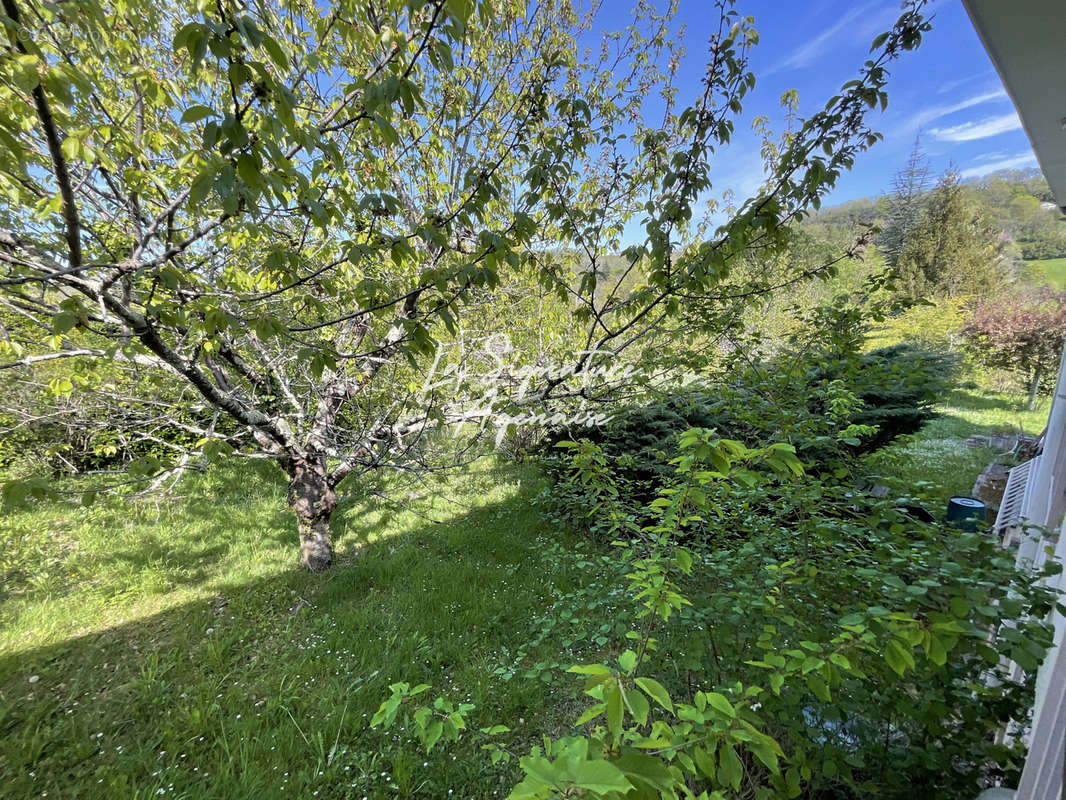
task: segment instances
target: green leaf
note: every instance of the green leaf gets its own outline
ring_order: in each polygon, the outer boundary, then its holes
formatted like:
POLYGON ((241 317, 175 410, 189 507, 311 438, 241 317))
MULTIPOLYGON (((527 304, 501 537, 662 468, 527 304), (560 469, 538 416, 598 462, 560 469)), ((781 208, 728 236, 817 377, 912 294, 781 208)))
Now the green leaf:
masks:
POLYGON ((641 692, 630 691, 625 693, 624 698, 627 706, 634 720, 640 725, 646 725, 650 709, 648 701, 641 692))
POLYGON ((694 748, 692 753, 695 764, 703 775, 709 779, 714 780, 717 773, 717 769, 715 763, 713 745, 710 751, 702 747, 698 747, 694 748))
POLYGON ((63 334, 69 331, 75 327, 78 321, 76 315, 70 312, 65 311, 56 314, 52 318, 52 329, 55 334, 63 334))
POLYGON ((277 41, 268 35, 264 35, 262 44, 265 48, 276 66, 283 70, 287 69, 289 65, 288 58, 277 41))
POLYGON ((59 378, 55 378, 49 381, 49 390, 56 395, 70 395, 73 391, 73 383, 67 378, 61 377, 59 378))
POLYGON ((829 661, 834 664, 845 670, 850 671, 852 667, 850 662, 842 653, 831 653, 828 657, 829 661))
POLYGON ((774 774, 778 773, 780 768, 778 758, 778 747, 773 740, 766 736, 765 740, 752 741, 747 745, 749 749, 756 758, 774 774))
POLYGON ((936 665, 939 666, 946 664, 947 656, 947 651, 940 639, 930 633, 926 651, 928 659, 936 665))
POLYGON ((734 791, 738 792, 743 774, 743 766, 732 745, 728 743, 719 749, 719 781, 732 787, 734 791))
POLYGON ((473 9, 473 0, 446 0, 446 7, 449 15, 464 28, 468 20, 473 9))
POLYGON ((621 733, 623 722, 623 701, 621 687, 616 686, 609 691, 606 704, 607 722, 608 729, 614 737, 618 737, 621 733))
POLYGON ((182 115, 180 122, 184 124, 199 121, 207 117, 215 115, 216 111, 204 105, 198 104, 188 107, 182 115))
POLYGON ((707 703, 718 712, 731 719, 735 718, 736 712, 732 704, 722 695, 718 693, 711 692, 706 694, 707 703))
POLYGON ((607 707, 607 703, 599 703, 591 706, 582 713, 575 723, 576 726, 580 726, 597 717, 605 711, 607 707))
POLYGON ((674 709, 672 701, 667 691, 663 685, 654 679, 645 677, 637 677, 635 680, 636 685, 648 695, 652 699, 662 707, 668 711, 673 712, 674 709))
POLYGON ((427 753, 430 752, 441 737, 443 730, 443 722, 438 719, 430 723, 427 729, 424 742, 426 747, 427 753))
POLYGON ((73 136, 68 136, 63 141, 61 145, 61 150, 66 159, 70 160, 74 160, 79 158, 82 152, 83 144, 81 140, 73 136))
POLYGON ((613 762, 627 777, 634 784, 645 784, 658 793, 666 793, 675 787, 674 778, 669 768, 660 759, 640 753, 629 752, 620 757, 613 762))
POLYGON ((532 778, 546 786, 554 786, 558 781, 555 768, 547 759, 541 756, 527 756, 521 758, 519 763, 524 772, 532 778))
POLYGON ((629 673, 635 668, 637 661, 637 654, 631 650, 625 650, 619 658, 619 664, 624 673, 629 673))
POLYGON ((619 768, 606 761, 600 760, 578 762, 571 766, 570 771, 575 787, 603 794, 613 792, 625 793, 634 788, 619 768))
POLYGON ((822 701, 829 702, 831 698, 828 687, 823 679, 815 673, 807 674, 806 681, 808 686, 814 695, 822 701))
MULTIPOLYGON (((568 668, 566 672, 571 673, 585 675, 601 675, 608 676, 612 674, 610 669, 606 666, 598 664, 593 664, 589 665, 575 665, 568 668)), ((571 443, 560 443, 558 446, 571 443)))
POLYGON ((914 661, 912 653, 902 645, 898 639, 893 638, 886 647, 885 658, 889 665, 898 675, 902 676, 907 668, 914 668, 914 661))

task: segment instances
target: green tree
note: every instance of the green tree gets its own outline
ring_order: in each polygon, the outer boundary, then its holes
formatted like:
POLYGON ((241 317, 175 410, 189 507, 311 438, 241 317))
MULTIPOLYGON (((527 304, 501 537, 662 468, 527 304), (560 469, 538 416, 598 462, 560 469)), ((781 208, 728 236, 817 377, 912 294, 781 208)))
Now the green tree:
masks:
MULTIPOLYGON (((595 19, 578 15, 567 0, 528 5, 520 0, 389 0, 371 4, 280 0, 246 5, 235 0, 45 3, 38 0, 2 0, 5 47, 0 55, 0 304, 29 326, 1 337, 12 370, 71 363, 71 376, 54 375, 47 388, 58 395, 81 392, 75 373, 122 405, 130 434, 151 435, 163 423, 192 436, 173 448, 273 459, 287 474, 305 565, 321 570, 333 560, 329 524, 341 481, 376 469, 424 466, 442 425, 481 418, 465 378, 435 391, 420 388, 441 363, 441 343, 467 344, 508 326, 508 304, 554 296, 570 313, 568 324, 544 345, 577 351, 566 372, 494 403, 549 403, 589 393, 579 378, 657 332, 686 299, 731 304, 774 290, 762 282, 738 292, 727 281, 732 262, 756 249, 772 253, 788 244, 791 224, 817 204, 857 155, 880 138, 864 121, 869 109, 886 104, 886 64, 919 43, 926 24, 919 0, 908 4, 895 28, 879 38, 860 75, 788 136, 765 190, 746 201, 710 239, 693 212, 710 187, 710 156, 729 142, 744 99, 755 83, 747 55, 758 38, 751 24, 723 1, 700 93, 682 105, 671 82, 678 52, 669 17, 643 5, 631 25, 588 54, 577 43, 595 19), (134 377, 147 372, 168 387, 165 403, 100 377, 100 365, 117 365, 134 377), (645 237, 626 251, 624 268, 604 270, 625 229, 638 223, 645 237), (644 280, 624 290, 634 271, 644 280), (648 102, 661 107, 652 125, 648 102)), ((457 347, 443 357, 458 376, 486 351, 457 347)))
POLYGON ((896 265, 908 293, 913 297, 944 295, 951 297, 966 294, 985 294, 1001 288, 1007 282, 1008 270, 1001 253, 1002 244, 996 232, 985 220, 980 212, 966 202, 957 172, 949 170, 931 193, 920 218, 905 242, 896 265))
POLYGON ((888 264, 896 269, 910 239, 922 218, 931 185, 929 160, 920 146, 920 135, 917 136, 905 167, 893 176, 892 193, 888 196, 886 225, 879 238, 878 242, 888 264))

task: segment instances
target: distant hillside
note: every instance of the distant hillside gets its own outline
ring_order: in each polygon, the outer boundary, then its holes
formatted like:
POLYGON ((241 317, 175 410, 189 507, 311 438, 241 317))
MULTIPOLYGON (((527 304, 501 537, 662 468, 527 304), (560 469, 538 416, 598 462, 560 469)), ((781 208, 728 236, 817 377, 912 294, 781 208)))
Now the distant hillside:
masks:
POLYGON ((1066 289, 1066 258, 1034 260, 1025 263, 1029 268, 1025 276, 1031 282, 1046 283, 1059 289, 1066 289))
MULTIPOLYGON (((1044 177, 1037 170, 1004 170, 979 178, 966 181, 962 184, 966 198, 979 212, 985 221, 1001 231, 1005 239, 1013 244, 1016 259, 1030 261, 1037 260, 1046 261, 1066 258, 1066 218, 1055 204, 1055 200, 1044 177)), ((853 237, 861 227, 873 225, 884 229, 891 195, 886 194, 873 198, 865 198, 822 209, 804 222, 804 227, 814 235, 835 243, 853 237)))

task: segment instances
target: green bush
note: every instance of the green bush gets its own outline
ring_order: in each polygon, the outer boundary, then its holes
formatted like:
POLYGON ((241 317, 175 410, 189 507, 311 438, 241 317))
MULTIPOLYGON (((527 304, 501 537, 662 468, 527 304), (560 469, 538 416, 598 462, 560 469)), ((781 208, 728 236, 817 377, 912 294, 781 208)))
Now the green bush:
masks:
POLYGON ((673 470, 668 455, 676 450, 681 434, 691 428, 713 429, 723 438, 733 439, 755 448, 778 441, 792 445, 803 462, 818 470, 831 470, 857 456, 876 451, 903 435, 913 433, 935 416, 934 403, 947 388, 956 367, 953 357, 901 344, 865 353, 851 351, 841 356, 817 350, 798 359, 783 359, 751 367, 713 389, 695 388, 658 397, 646 403, 622 408, 610 423, 603 427, 559 428, 549 432, 538 453, 554 481, 549 502, 552 516, 596 530, 601 524, 588 513, 590 506, 584 488, 569 484, 564 464, 555 453, 555 445, 564 440, 587 440, 600 447, 626 501, 638 504, 651 500, 673 470))
POLYGON ((876 432, 862 437, 856 451, 863 455, 881 449, 900 436, 915 433, 927 422, 936 416, 934 406, 958 374, 958 359, 952 355, 903 344, 897 344, 861 354, 853 362, 837 362, 815 370, 808 380, 810 388, 834 379, 843 379, 847 387, 862 403, 850 420, 857 425, 876 427, 876 432))
MULTIPOLYGON (((585 488, 591 507, 615 539, 626 584, 618 615, 632 626, 595 661, 567 669, 581 681, 583 709, 570 730, 546 736, 518 761, 525 776, 509 797, 524 800, 572 796, 613 800, 638 797, 748 797, 760 800, 930 797, 969 800, 983 787, 1016 780, 1025 749, 1020 737, 1004 743, 996 734, 1013 721, 1023 723, 1033 700, 1034 674, 1052 641, 1052 626, 1045 621, 1057 598, 1036 574, 1015 570, 1012 556, 986 535, 915 520, 892 501, 857 492, 847 469, 820 475, 804 474, 788 444, 752 449, 703 429, 684 432, 666 486, 636 519, 623 503, 603 449, 585 441, 568 446, 571 484, 585 488), (681 536, 696 519, 711 535, 696 541, 681 536), (1012 675, 1007 658, 1022 667, 1012 675)), ((429 685, 394 684, 371 724, 400 724, 427 748, 465 736, 463 716, 472 710, 442 696, 430 702, 429 685)), ((515 756, 495 739, 510 727, 498 724, 479 729, 492 762, 515 756)))

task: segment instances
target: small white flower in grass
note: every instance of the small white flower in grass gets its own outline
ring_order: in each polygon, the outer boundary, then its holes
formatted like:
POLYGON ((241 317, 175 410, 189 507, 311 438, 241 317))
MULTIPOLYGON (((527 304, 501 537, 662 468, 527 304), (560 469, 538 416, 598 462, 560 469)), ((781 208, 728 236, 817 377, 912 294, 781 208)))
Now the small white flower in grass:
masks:
POLYGON ((33 675, 29 677, 28 682, 32 684, 36 683, 40 680, 38 675, 33 675))

